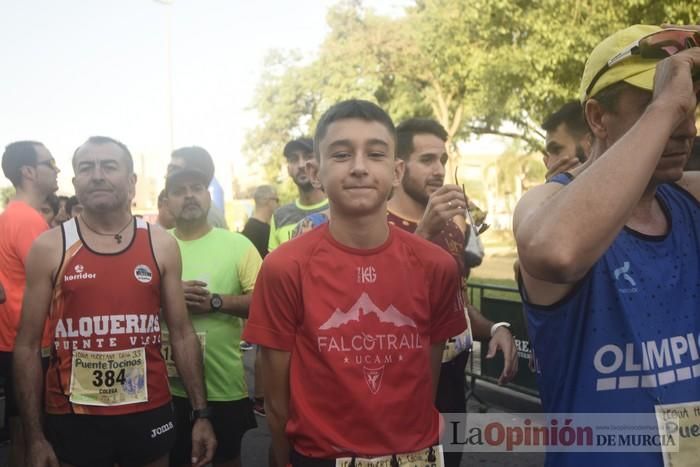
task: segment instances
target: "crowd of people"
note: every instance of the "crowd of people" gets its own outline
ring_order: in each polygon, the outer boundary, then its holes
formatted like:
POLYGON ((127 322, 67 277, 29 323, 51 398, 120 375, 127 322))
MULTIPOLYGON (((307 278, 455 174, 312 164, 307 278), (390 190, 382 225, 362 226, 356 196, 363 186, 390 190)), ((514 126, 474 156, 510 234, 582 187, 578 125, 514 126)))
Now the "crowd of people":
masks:
MULTIPOLYGON (((490 322, 467 298, 467 281, 472 265, 464 253, 475 230, 468 214, 470 203, 462 185, 446 182, 447 132, 436 120, 414 117, 396 125, 383 109, 369 101, 350 99, 332 105, 319 119, 313 137, 290 140, 282 150, 289 175, 299 191, 295 201, 281 206, 274 186, 264 185, 254 190, 255 209, 241 233, 231 232, 208 192, 216 170, 209 152, 198 146, 179 148, 171 155, 154 225, 130 211, 137 180, 130 151, 121 141, 105 136, 90 137, 72 154, 74 197, 56 197, 58 167, 48 148, 36 141, 17 141, 6 146, 1 167, 17 192, 0 217, 0 376, 4 382, 11 466, 240 466, 243 433, 257 425, 254 414, 266 416, 272 439, 268 459, 272 466, 461 465, 463 452, 442 452, 440 413, 466 413, 465 369, 473 339, 488 346, 487 359, 501 352, 505 364, 498 383, 512 382, 518 370, 517 348, 507 322, 490 322), (241 355, 252 343, 255 350, 255 391, 249 394, 241 355)), ((527 192, 517 205, 513 223, 519 258, 516 268, 545 413, 646 413, 700 402, 700 319, 697 315, 700 280, 700 173, 690 171, 689 155, 698 149, 695 121, 700 65, 700 30, 634 26, 608 37, 591 52, 581 81, 580 100, 567 103, 544 121, 546 183, 527 192)), ((659 450, 647 452, 548 452, 546 466, 623 465, 661 466, 668 457, 659 450)))

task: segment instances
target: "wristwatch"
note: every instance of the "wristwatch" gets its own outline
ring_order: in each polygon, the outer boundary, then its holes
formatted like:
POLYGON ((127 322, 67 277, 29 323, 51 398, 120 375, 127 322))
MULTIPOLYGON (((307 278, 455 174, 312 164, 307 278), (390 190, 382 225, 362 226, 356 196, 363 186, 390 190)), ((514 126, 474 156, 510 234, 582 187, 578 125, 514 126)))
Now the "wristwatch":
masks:
POLYGON ((211 408, 210 407, 206 407, 201 409, 192 410, 190 414, 190 421, 193 422, 198 419, 210 419, 212 414, 211 412, 211 408))
POLYGON ((223 304, 223 300, 221 296, 220 295, 215 293, 211 295, 210 303, 211 311, 214 312, 218 311, 222 308, 223 304))

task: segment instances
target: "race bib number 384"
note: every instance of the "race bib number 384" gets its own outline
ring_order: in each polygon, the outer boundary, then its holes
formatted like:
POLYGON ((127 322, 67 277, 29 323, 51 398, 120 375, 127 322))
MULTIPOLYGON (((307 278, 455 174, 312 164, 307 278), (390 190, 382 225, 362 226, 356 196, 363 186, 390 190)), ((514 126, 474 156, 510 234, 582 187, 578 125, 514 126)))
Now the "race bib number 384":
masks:
POLYGON ((99 406, 113 406, 139 403, 148 401, 145 348, 139 348, 119 351, 103 352, 76 350, 73 353, 70 389, 70 402, 77 404, 99 406))

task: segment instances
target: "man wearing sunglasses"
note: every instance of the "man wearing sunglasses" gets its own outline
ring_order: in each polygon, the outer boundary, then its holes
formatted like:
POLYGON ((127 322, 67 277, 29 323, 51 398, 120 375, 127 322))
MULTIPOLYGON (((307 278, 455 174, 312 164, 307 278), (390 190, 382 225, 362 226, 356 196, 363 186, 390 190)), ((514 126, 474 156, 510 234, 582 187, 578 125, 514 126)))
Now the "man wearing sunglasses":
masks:
MULTIPOLYGON (((672 403, 692 412, 700 397, 700 375, 698 297, 700 290, 700 173, 683 172, 696 132, 695 121, 700 63, 700 37, 696 32, 637 25, 617 32, 600 43, 591 53, 583 73, 580 96, 593 137, 590 166, 553 177, 548 183, 530 191, 521 199, 515 211, 514 228, 520 261, 520 287, 528 319, 529 332, 538 360, 540 395, 546 413, 610 413, 610 420, 625 423, 625 413, 649 414, 644 424, 656 425, 655 412, 664 413, 672 403)), ((593 446, 585 452, 548 452, 546 466, 623 465, 664 466, 660 446, 648 452, 605 452, 605 447, 593 446)), ((697 461, 683 460, 689 441, 682 439, 678 453, 668 453, 674 465, 696 465, 697 461)))
MULTIPOLYGON (((40 209, 48 197, 57 190, 57 175, 59 171, 51 154, 42 143, 31 141, 17 141, 6 146, 2 161, 3 174, 13 183, 16 194, 0 217, 0 282, 5 288, 6 299, 0 306, 0 375, 3 379, 6 401, 5 421, 9 423, 11 443, 9 461, 11 466, 24 466, 24 442, 15 395, 11 365, 26 280, 25 265, 29 250, 35 238, 48 229, 48 225, 40 213, 40 209)), ((43 347, 48 347, 48 340, 45 340, 43 347)))

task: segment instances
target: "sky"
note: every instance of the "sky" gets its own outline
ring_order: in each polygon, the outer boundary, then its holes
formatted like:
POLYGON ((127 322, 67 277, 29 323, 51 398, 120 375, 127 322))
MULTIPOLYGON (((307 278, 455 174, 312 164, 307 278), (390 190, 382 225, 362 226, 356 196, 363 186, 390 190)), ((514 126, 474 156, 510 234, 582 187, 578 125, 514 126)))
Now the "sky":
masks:
MULTIPOLYGON (((59 177, 60 193, 72 192, 70 158, 74 149, 90 135, 108 135, 127 144, 136 158, 136 169, 158 178, 163 176, 171 148, 169 116, 172 112, 173 147, 198 145, 207 149, 215 159, 218 177, 228 194, 232 172, 244 180, 249 171, 241 152, 246 130, 255 127, 256 117, 251 105, 256 85, 261 75, 265 56, 270 49, 297 49, 310 58, 315 53, 328 30, 325 20, 327 9, 337 0, 60 0, 0 0, 0 146, 21 139, 39 140, 48 147, 63 170, 59 177), (172 74, 172 100, 169 99, 169 69, 172 74), (170 41, 172 61, 169 67, 168 48, 170 41)), ((398 15, 411 0, 365 0, 365 4, 382 13, 398 15)), ((0 185, 8 185, 7 180, 0 176, 0 185)))

